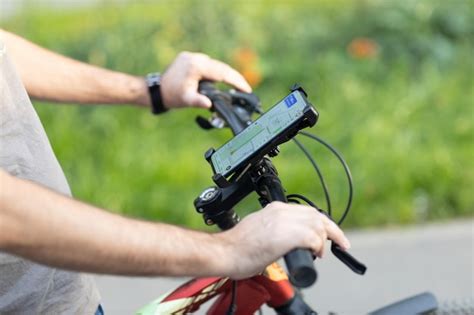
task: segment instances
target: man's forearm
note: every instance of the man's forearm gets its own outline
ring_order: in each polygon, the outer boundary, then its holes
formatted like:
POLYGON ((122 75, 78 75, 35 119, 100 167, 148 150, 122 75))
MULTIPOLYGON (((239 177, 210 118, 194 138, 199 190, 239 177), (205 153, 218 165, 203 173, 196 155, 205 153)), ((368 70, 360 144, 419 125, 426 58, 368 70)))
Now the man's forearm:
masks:
POLYGON ((62 268, 101 273, 137 275, 166 275, 175 276, 196 275, 200 276, 223 275, 230 266, 224 265, 225 245, 219 236, 184 229, 170 225, 149 223, 122 217, 58 194, 31 182, 15 178, 0 171, 0 250, 23 256, 38 262, 62 268))
POLYGON ((149 106, 150 100, 145 80, 143 78, 104 69, 74 60, 49 51, 13 34, 0 29, 0 33, 6 45, 7 50, 18 70, 21 78, 30 96, 39 99, 61 102, 91 104, 131 104, 149 106))

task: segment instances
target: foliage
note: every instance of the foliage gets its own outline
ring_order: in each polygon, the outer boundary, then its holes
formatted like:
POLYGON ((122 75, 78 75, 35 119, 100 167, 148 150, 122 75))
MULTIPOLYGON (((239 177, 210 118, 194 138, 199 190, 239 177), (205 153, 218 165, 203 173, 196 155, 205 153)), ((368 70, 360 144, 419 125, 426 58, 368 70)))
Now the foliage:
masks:
MULTIPOLYGON (((336 146, 343 153, 352 169, 356 187, 353 212, 348 216, 347 225, 354 226, 407 223, 456 216, 472 215, 474 170, 473 165, 473 57, 473 1, 272 1, 190 1, 120 2, 105 1, 96 7, 61 10, 34 6, 34 1, 18 15, 5 22, 5 27, 47 47, 78 59, 113 69, 139 74, 165 68, 180 50, 201 51, 230 63, 246 73, 256 86, 255 90, 267 108, 283 97, 294 82, 302 83, 321 115, 314 132, 336 146)), ((230 136, 228 132, 203 132, 193 122, 196 110, 176 111, 157 118, 142 110, 123 107, 74 107, 35 103, 57 155, 64 168, 76 197, 128 215, 202 228, 201 218, 193 212, 192 201, 203 189, 211 184, 209 167, 202 157, 207 148, 218 146, 230 136)), ((287 144, 276 162, 288 191, 306 193, 324 206, 320 185, 307 175, 310 165, 292 144, 287 144)), ((336 209, 344 208, 347 191, 342 170, 335 159, 320 146, 310 145, 329 183, 336 209)), ((257 202, 248 200, 242 212, 257 210, 257 202)))

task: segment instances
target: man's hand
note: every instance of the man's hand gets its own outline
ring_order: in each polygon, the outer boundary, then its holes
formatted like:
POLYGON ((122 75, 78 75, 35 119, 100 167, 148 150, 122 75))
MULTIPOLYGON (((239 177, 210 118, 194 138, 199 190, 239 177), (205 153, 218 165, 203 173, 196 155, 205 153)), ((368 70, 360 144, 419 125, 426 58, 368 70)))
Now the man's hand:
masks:
POLYGON ((187 107, 191 106, 196 107, 207 108, 211 107, 211 101, 206 97, 198 93, 198 85, 199 81, 204 79, 226 83, 244 92, 251 92, 251 88, 242 75, 225 63, 212 59, 206 55, 198 53, 182 52, 177 57, 164 73, 161 83, 161 94, 164 105, 168 108, 187 107))
POLYGON ((228 268, 225 273, 237 279, 249 277, 263 271, 265 267, 295 248, 308 248, 319 257, 323 256, 326 240, 330 239, 346 250, 350 247, 350 243, 338 226, 327 217, 311 207, 300 205, 290 205, 279 202, 273 202, 260 211, 247 216, 244 220, 231 230, 215 235, 228 243, 227 249, 228 253, 224 256, 229 260, 224 260, 228 268))

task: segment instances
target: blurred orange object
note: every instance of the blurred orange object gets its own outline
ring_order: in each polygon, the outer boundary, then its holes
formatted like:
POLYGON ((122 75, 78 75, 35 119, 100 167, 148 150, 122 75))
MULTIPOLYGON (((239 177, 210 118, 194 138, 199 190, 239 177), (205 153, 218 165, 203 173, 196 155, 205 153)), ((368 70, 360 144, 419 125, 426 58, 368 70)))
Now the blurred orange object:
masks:
POLYGON ((249 64, 253 64, 258 61, 258 57, 256 53, 251 49, 247 47, 248 48, 244 48, 238 49, 235 53, 235 60, 237 64, 242 65, 244 66, 249 64))
POLYGON ((356 38, 351 41, 347 47, 348 54, 354 57, 360 59, 367 59, 375 57, 379 51, 379 45, 374 40, 367 38, 356 38))
POLYGON ((259 70, 248 68, 246 68, 240 71, 244 77, 252 87, 256 87, 261 81, 262 80, 262 76, 259 70))
POLYGON ((259 60, 258 56, 255 51, 248 47, 244 47, 246 48, 241 48, 236 50, 234 54, 234 59, 237 70, 241 73, 252 87, 256 87, 260 83, 262 79, 262 75, 259 66, 259 60))

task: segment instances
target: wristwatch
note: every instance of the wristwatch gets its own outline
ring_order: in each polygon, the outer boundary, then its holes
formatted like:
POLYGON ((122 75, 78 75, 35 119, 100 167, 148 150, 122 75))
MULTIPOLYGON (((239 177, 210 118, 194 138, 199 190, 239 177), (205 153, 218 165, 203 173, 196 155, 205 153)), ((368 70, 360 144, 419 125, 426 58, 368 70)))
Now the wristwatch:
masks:
POLYGON ((168 109, 164 105, 162 100, 160 88, 161 84, 161 77, 160 73, 151 73, 146 75, 146 80, 149 92, 151 99, 151 110, 153 114, 157 115, 166 112, 168 109))

